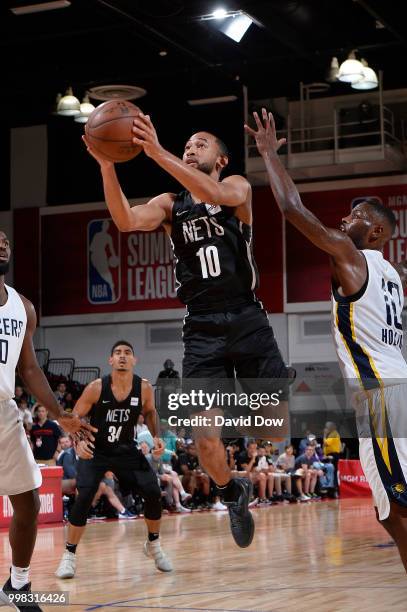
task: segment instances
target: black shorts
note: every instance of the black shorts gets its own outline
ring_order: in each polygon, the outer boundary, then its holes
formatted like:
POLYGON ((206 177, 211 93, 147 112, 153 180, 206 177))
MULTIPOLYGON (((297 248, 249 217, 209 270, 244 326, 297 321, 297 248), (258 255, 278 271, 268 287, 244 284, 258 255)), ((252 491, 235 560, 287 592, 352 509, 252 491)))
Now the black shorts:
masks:
POLYGON ((79 459, 77 473, 77 488, 95 488, 97 489, 104 476, 107 471, 112 471, 118 480, 123 495, 131 494, 137 494, 143 497, 143 490, 151 490, 152 486, 158 487, 156 475, 141 451, 137 450, 130 455, 107 456, 96 452, 94 457, 89 460, 79 459))
POLYGON ((228 312, 204 314, 188 314, 185 319, 183 331, 184 352, 182 378, 212 378, 223 379, 230 378, 235 376, 240 379, 254 379, 258 378, 279 379, 287 378, 287 369, 284 363, 266 313, 259 303, 253 303, 228 312))

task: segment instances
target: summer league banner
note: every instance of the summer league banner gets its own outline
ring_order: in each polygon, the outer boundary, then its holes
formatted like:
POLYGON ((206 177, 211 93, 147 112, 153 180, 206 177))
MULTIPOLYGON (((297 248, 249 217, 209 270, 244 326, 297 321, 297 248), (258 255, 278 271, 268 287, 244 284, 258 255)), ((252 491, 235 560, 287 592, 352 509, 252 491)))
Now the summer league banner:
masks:
POLYGON ((105 211, 94 210, 85 212, 45 215, 41 217, 41 236, 42 316, 175 308, 179 308, 180 304, 176 297, 172 250, 164 230, 159 229, 153 232, 140 232, 120 233, 105 211))
POLYGON ((318 366, 313 373, 305 368, 298 370, 296 379, 196 379, 168 379, 156 394, 156 406, 160 419, 164 419, 175 432, 184 429, 192 438, 214 436, 230 439, 241 437, 274 440, 290 438, 303 438, 310 432, 321 438, 326 428, 333 424, 341 438, 371 438, 375 440, 407 439, 407 380, 400 379, 382 380, 367 377, 344 380, 338 371, 337 376, 332 372, 328 377, 320 375, 318 366))
MULTIPOLYGON (((343 216, 347 216, 355 205, 367 197, 374 197, 394 211, 397 222, 395 231, 385 250, 384 255, 392 264, 407 259, 407 185, 400 184, 346 189, 338 189, 333 186, 332 190, 302 192, 301 198, 304 204, 325 224, 330 227, 338 228, 343 216)), ((286 247, 286 274, 287 304, 328 301, 330 297, 330 272, 328 256, 324 252, 317 248, 290 224, 286 223, 285 229, 286 247)))

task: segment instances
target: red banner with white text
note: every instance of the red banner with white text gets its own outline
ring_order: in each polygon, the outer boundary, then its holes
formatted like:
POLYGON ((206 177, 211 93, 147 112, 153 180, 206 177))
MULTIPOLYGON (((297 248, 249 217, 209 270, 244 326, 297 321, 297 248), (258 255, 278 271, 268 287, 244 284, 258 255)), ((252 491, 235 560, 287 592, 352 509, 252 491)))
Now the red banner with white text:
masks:
MULTIPOLYGON (((61 522, 63 517, 62 482, 63 469, 56 466, 54 467, 45 467, 41 469, 43 481, 39 490, 40 508, 38 519, 38 523, 48 523, 61 522)), ((10 501, 7 496, 0 497, 0 527, 8 527, 11 521, 13 514, 13 509, 10 501)))
POLYGON ((339 460, 338 465, 338 470, 339 490, 341 498, 358 497, 371 497, 372 493, 359 460, 339 460))

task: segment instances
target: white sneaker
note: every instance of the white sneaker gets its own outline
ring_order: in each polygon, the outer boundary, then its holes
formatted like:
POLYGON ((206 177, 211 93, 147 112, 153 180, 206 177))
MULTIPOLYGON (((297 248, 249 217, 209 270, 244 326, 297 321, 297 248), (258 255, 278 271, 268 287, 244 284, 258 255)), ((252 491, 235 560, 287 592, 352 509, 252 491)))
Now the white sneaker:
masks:
POLYGON ((170 560, 161 549, 160 541, 158 540, 152 541, 154 542, 146 541, 143 547, 144 554, 148 557, 153 558, 157 569, 163 572, 169 572, 173 570, 172 564, 170 560))
POLYGON ((180 493, 181 496, 181 500, 184 501, 190 500, 192 497, 192 495, 184 491, 185 492, 180 493))
POLYGON ((300 502, 301 501, 306 502, 310 501, 310 499, 307 495, 303 494, 299 497, 300 502))
POLYGON ((65 550, 57 570, 55 573, 56 577, 63 579, 73 578, 75 574, 76 566, 76 554, 72 553, 67 550, 65 550))
POLYGON ((180 513, 190 513, 191 511, 192 510, 185 507, 180 504, 180 505, 176 507, 176 511, 180 513))
POLYGON ((219 501, 212 505, 212 509, 216 511, 223 511, 228 510, 227 506, 223 504, 219 501))
POLYGON ((260 499, 256 498, 254 499, 249 503, 248 508, 252 508, 257 506, 259 502, 259 500, 260 499))

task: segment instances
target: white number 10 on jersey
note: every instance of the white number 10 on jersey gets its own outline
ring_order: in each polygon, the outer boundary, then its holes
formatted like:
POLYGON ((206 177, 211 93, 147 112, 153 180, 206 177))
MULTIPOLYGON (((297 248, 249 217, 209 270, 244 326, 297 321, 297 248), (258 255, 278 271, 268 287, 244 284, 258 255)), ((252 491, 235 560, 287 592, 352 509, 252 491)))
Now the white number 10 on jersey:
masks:
POLYGON ((196 256, 199 257, 201 266, 202 276, 205 279, 212 277, 216 277, 220 275, 221 271, 218 251, 217 247, 212 245, 213 246, 202 247, 197 251, 196 256))

